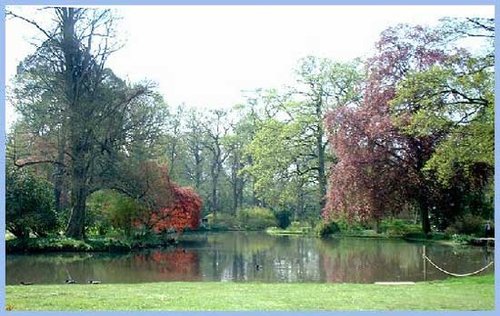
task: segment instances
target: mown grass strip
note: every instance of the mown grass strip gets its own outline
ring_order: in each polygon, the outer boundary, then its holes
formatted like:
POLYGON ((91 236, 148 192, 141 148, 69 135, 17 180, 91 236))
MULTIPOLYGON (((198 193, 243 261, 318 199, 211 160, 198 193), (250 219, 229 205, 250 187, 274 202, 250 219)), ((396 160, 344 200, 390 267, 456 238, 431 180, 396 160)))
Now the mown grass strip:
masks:
POLYGON ((285 310, 289 311, 306 310, 492 310, 494 306, 494 275, 483 276, 430 282, 420 282, 413 285, 403 285, 393 286, 369 284, 320 284, 304 283, 282 284, 218 282, 182 282, 160 283, 126 284, 6 286, 6 308, 14 310, 232 310, 285 310))

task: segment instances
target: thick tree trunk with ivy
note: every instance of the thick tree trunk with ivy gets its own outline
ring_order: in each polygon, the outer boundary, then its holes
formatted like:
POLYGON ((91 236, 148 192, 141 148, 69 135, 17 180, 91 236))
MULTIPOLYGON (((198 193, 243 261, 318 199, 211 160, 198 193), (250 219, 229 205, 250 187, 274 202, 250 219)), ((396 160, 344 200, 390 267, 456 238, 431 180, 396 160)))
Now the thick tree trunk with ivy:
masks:
POLYGON ((83 93, 83 82, 86 76, 88 57, 83 55, 76 34, 75 25, 77 21, 78 13, 78 9, 70 8, 60 8, 59 13, 63 37, 62 38, 61 47, 65 66, 64 69, 64 80, 66 91, 66 100, 69 104, 68 108, 70 127, 71 125, 70 140, 70 146, 72 155, 71 176, 71 212, 69 222, 66 231, 66 236, 78 239, 83 239, 85 227, 85 206, 87 195, 87 168, 85 159, 87 155, 88 147, 85 143, 87 138, 85 135, 87 118, 85 114, 85 106, 82 102, 81 94, 83 93))
POLYGON ((70 218, 66 231, 66 236, 77 239, 83 239, 85 236, 85 226, 86 204, 86 200, 88 196, 88 189, 86 185, 86 175, 84 169, 79 166, 73 169, 72 183, 71 188, 72 186, 72 206, 70 218))

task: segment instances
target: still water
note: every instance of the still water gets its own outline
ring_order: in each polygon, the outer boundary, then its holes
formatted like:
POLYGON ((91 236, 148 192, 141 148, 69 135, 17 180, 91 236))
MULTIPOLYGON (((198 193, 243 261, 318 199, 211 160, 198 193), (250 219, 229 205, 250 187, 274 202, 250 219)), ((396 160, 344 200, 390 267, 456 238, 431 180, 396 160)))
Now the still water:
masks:
MULTIPOLYGON (((427 263, 424 267, 422 256, 423 244, 406 242, 399 240, 376 240, 352 238, 332 239, 323 240, 315 238, 296 236, 270 236, 262 232, 226 232, 184 235, 182 244, 174 248, 162 249, 153 249, 122 254, 92 253, 57 253, 38 255, 7 255, 6 260, 6 284, 18 284, 22 281, 40 284, 62 284, 69 276, 79 283, 85 283, 90 280, 99 280, 104 283, 122 283, 180 281, 229 281, 367 283, 382 281, 416 281, 442 279, 447 276, 427 263)), ((454 247, 432 244, 426 246, 426 254, 437 264, 448 271, 456 273, 467 273, 480 269, 493 259, 493 251, 479 247, 454 247)), ((493 266, 481 273, 493 273, 493 266)))

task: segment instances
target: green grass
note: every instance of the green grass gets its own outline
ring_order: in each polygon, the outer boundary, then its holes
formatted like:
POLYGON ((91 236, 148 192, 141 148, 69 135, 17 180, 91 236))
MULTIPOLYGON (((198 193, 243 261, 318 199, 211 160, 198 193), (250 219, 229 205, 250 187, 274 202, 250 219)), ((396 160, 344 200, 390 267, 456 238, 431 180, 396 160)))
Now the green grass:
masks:
POLYGON ((6 286, 6 309, 19 310, 286 310, 290 311, 298 310, 494 310, 494 275, 483 276, 430 282, 423 282, 411 285, 339 284, 329 284, 295 283, 291 284, 196 282, 149 283, 137 284, 59 285, 6 286))
POLYGON ((312 235, 311 228, 309 227, 302 227, 292 228, 282 229, 275 227, 271 227, 266 229, 266 233, 270 234, 271 235, 279 235, 277 236, 284 235, 312 235))

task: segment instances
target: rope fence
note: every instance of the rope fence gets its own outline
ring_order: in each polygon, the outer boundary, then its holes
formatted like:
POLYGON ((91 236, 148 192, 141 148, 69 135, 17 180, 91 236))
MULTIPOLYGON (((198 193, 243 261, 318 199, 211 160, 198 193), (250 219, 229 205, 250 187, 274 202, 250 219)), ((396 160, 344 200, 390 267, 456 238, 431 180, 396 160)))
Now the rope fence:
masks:
POLYGON ((435 263, 428 257, 427 256, 425 252, 425 247, 424 245, 423 252, 423 258, 426 260, 433 266, 440 271, 448 275, 456 277, 465 277, 475 275, 480 273, 488 268, 493 265, 494 261, 493 260, 487 264, 487 265, 476 271, 468 273, 462 274, 453 273, 445 270, 444 269, 440 267, 435 263))

